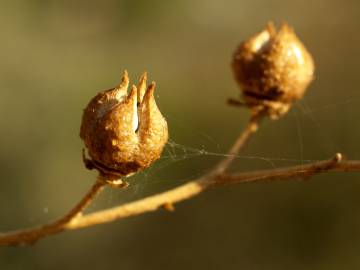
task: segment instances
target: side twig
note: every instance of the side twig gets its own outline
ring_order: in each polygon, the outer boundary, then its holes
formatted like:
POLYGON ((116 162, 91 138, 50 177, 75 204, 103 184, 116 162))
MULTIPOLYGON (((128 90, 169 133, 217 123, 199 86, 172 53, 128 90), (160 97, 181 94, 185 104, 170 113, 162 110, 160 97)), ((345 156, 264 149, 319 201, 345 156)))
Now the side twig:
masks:
POLYGON ((249 121, 247 125, 228 152, 227 157, 226 157, 216 165, 214 169, 210 172, 210 175, 219 175, 225 172, 229 167, 236 157, 236 156, 245 146, 251 137, 258 129, 258 127, 261 121, 265 115, 264 111, 260 110, 255 113, 252 116, 249 121))
POLYGON ((65 230, 66 225, 77 219, 81 217, 84 210, 103 189, 106 184, 106 182, 100 175, 97 180, 91 188, 79 202, 67 213, 62 217, 54 221, 44 225, 37 227, 12 232, 5 234, 0 234, 0 245, 17 245, 34 244, 37 240, 46 236, 58 233, 65 230))

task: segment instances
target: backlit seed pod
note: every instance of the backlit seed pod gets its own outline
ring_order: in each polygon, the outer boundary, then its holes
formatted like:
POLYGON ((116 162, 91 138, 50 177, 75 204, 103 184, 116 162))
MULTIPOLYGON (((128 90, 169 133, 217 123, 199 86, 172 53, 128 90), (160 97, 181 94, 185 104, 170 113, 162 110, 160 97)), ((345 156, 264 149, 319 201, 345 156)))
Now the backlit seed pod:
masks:
POLYGON ((232 65, 235 77, 241 88, 246 105, 255 110, 265 109, 271 118, 276 118, 282 115, 288 111, 293 101, 301 98, 309 84, 313 80, 314 68, 314 62, 310 54, 298 38, 292 28, 285 23, 277 31, 271 21, 264 30, 240 44, 234 55, 232 65))
POLYGON ((91 160, 85 160, 88 168, 95 168, 109 179, 117 179, 123 176, 128 176, 138 171, 149 167, 153 162, 159 158, 164 147, 168 139, 168 130, 167 123, 156 105, 154 97, 155 81, 146 87, 147 75, 145 72, 140 79, 138 86, 133 85, 128 95, 129 78, 127 72, 125 71, 120 85, 112 89, 101 92, 94 97, 89 103, 84 111, 81 125, 80 136, 84 141, 86 147, 91 160))

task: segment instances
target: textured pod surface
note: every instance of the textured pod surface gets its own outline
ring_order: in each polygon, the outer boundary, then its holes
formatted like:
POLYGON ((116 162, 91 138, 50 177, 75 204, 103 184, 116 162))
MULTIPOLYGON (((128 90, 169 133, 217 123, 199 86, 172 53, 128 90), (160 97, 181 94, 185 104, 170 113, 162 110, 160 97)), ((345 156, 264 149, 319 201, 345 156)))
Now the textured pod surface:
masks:
POLYGON ((84 140, 88 153, 91 158, 91 168, 97 168, 101 173, 117 178, 130 175, 149 166, 160 157, 162 151, 168 139, 168 132, 167 123, 157 106, 154 98, 155 82, 146 87, 147 76, 145 72, 139 82, 138 87, 133 85, 129 94, 127 92, 129 81, 127 72, 125 70, 121 84, 117 87, 99 93, 91 100, 85 110, 83 115, 80 133, 80 137, 84 140))
POLYGON ((281 25, 280 29, 277 31, 273 24, 269 23, 266 29, 240 44, 234 55, 232 64, 235 77, 242 89, 244 98, 248 106, 253 108, 266 107, 271 117, 275 118, 287 112, 293 101, 301 98, 309 84, 313 80, 314 68, 314 62, 311 55, 298 38, 292 28, 285 23, 281 25))

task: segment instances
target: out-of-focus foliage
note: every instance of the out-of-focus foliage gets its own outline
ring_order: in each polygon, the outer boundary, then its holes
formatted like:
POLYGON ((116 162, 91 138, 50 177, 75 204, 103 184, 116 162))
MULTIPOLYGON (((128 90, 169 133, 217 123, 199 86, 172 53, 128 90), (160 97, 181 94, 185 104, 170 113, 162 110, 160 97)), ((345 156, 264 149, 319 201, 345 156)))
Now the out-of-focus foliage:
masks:
MULTIPOLYGON (((360 159, 359 127, 360 105, 358 65, 360 59, 359 50, 360 2, 354 0, 278 1, 252 0, 118 1, 16 1, 0 1, 0 168, 1 178, 0 201, 0 231, 40 224, 64 213, 82 196, 95 178, 95 172, 86 171, 81 160, 82 143, 79 137, 79 128, 82 111, 93 94, 118 84, 123 69, 128 69, 133 78, 148 69, 150 79, 157 80, 157 102, 169 123, 171 142, 160 161, 152 168, 130 179, 131 185, 126 191, 107 190, 90 210, 108 207, 145 196, 177 185, 204 173, 221 158, 209 152, 224 153, 244 125, 249 112, 225 106, 225 99, 240 95, 229 66, 231 56, 239 42, 263 28, 268 20, 285 21, 292 25, 316 60, 316 79, 303 100, 297 104, 287 116, 276 122, 267 121, 236 164, 238 170, 246 170, 284 166, 328 157, 338 151, 343 152, 347 157, 360 159)), ((360 266, 358 251, 360 247, 359 174, 328 174, 314 177, 313 181, 229 186, 210 191, 192 200, 179 204, 174 214, 159 212, 48 238, 29 248, 0 248, 0 269, 220 269, 354 269, 360 266)))

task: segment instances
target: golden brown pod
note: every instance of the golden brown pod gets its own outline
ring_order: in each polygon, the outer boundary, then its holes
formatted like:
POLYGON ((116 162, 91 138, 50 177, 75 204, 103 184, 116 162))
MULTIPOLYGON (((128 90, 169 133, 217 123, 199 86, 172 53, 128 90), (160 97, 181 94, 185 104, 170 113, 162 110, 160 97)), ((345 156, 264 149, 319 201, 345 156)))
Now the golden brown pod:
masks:
POLYGON ((86 147, 91 160, 85 159, 88 168, 96 168, 102 174, 110 178, 117 179, 123 176, 128 176, 138 171, 149 167, 153 162, 159 158, 164 147, 168 139, 168 130, 167 123, 156 105, 154 96, 155 82, 146 87, 147 75, 145 72, 140 79, 138 86, 133 85, 129 94, 127 93, 129 82, 128 73, 125 71, 120 85, 112 89, 101 92, 94 97, 89 103, 84 111, 81 125, 80 136, 84 141, 86 147))
POLYGON ((285 23, 283 23, 278 31, 271 22, 270 22, 264 30, 240 44, 234 55, 232 65, 235 77, 241 88, 246 105, 255 110, 265 109, 271 118, 276 118, 282 115, 288 111, 293 101, 301 98, 309 84, 314 79, 314 62, 311 55, 298 38, 292 28, 285 23))

